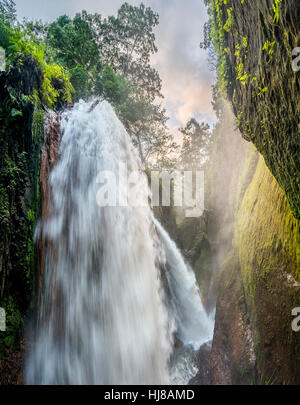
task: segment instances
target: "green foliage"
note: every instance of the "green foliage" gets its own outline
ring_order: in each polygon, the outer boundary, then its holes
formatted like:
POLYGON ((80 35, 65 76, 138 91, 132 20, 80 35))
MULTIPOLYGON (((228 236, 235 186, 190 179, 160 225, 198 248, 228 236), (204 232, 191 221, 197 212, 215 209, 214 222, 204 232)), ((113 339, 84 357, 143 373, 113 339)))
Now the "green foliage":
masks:
POLYGON ((65 66, 71 69, 79 65, 83 68, 86 68, 90 73, 94 70, 99 71, 99 52, 95 40, 95 34, 88 21, 85 20, 88 16, 85 11, 81 14, 77 14, 72 21, 67 15, 65 15, 60 17, 47 28, 47 32, 46 43, 50 45, 55 50, 56 56, 56 60, 65 66))
POLYGON ((90 24, 90 16, 84 11, 80 14, 76 14, 73 20, 65 15, 61 16, 57 20, 46 27, 45 43, 52 49, 53 56, 58 63, 66 67, 70 73, 70 80, 75 90, 74 99, 77 102, 81 97, 86 99, 93 94, 96 80, 101 70, 100 56, 98 47, 96 43, 95 32, 90 24))
MULTIPOLYGON (((106 69, 101 73, 100 83, 102 83, 103 95, 108 95, 110 99, 114 99, 121 118, 132 137, 133 141, 137 146, 142 160, 145 164, 151 160, 162 161, 164 157, 176 148, 171 136, 166 127, 167 118, 164 110, 156 100, 161 94, 161 80, 158 73, 150 64, 150 58, 157 50, 155 43, 154 27, 158 24, 158 15, 142 4, 137 7, 124 3, 119 10, 116 17, 112 16, 102 19, 97 16, 93 18, 101 59, 106 65, 111 66, 116 76, 113 79, 112 72, 106 69)), ((171 163, 164 160, 165 165, 171 163)))
POLYGON ((208 7, 208 13, 210 16, 209 24, 210 28, 210 35, 213 46, 218 55, 217 68, 218 73, 217 80, 217 85, 223 97, 227 97, 227 89, 229 82, 228 78, 227 53, 225 43, 225 34, 227 35, 233 26, 234 24, 234 18, 232 12, 232 7, 226 7, 228 1, 224 0, 208 0, 204 2, 208 7), (225 15, 224 11, 223 6, 225 7, 225 15))
POLYGON ((23 112, 18 110, 14 108, 11 110, 11 116, 13 117, 20 116, 24 115, 21 113, 23 112))
POLYGON ((14 22, 16 18, 16 12, 15 3, 11 0, 0 0, 0 21, 5 23, 10 24, 14 23, 14 22))
POLYGON ((115 74, 112 67, 106 65, 103 70, 101 75, 98 80, 96 86, 96 91, 109 101, 115 103, 119 106, 126 102, 127 99, 131 90, 128 82, 121 76, 115 74))
POLYGON ((5 309, 6 317, 6 332, 0 332, 0 358, 5 354, 5 350, 12 348, 16 344, 17 344, 20 337, 20 332, 23 326, 23 319, 14 299, 11 295, 7 298, 3 299, 0 303, 0 307, 5 309))
POLYGON ((242 37, 243 47, 246 48, 247 48, 248 44, 248 42, 247 37, 242 37))
POLYGON ((156 99, 161 96, 161 81, 158 73, 150 64, 150 56, 157 51, 155 43, 154 27, 158 24, 158 15, 145 5, 135 6, 124 3, 118 11, 117 16, 111 16, 104 18, 98 14, 89 14, 85 11, 78 13, 73 20, 67 16, 61 16, 54 22, 46 26, 39 24, 27 24, 26 28, 39 38, 43 38, 47 46, 47 51, 54 57, 55 61, 67 68, 70 74, 70 81, 75 91, 73 100, 86 99, 93 95, 103 97, 113 104, 126 127, 139 149, 142 160, 145 161, 154 155, 162 157, 167 150, 175 150, 175 145, 166 129, 166 119, 165 112, 160 106, 156 99))
POLYGON ((274 17, 273 22, 274 22, 278 23, 279 19, 280 7, 280 2, 281 4, 282 0, 275 0, 272 6, 274 13, 274 17))
POLYGON ((245 72, 244 64, 247 58, 247 53, 246 49, 248 46, 248 42, 247 37, 243 36, 240 44, 236 44, 235 49, 234 55, 236 58, 236 64, 235 68, 236 74, 236 80, 239 80, 244 87, 248 84, 251 77, 249 73, 245 72))
POLYGON ((42 92, 43 101, 48 108, 53 108, 58 99, 61 99, 66 102, 71 102, 72 87, 69 79, 69 75, 65 68, 54 63, 47 63, 45 59, 45 44, 39 45, 25 35, 20 27, 12 27, 9 25, 0 21, 0 45, 6 50, 7 73, 12 67, 16 60, 22 68, 24 58, 28 56, 32 57, 39 65, 43 75, 42 92))
POLYGON ((39 45, 26 35, 20 26, 14 25, 7 19, 0 19, 0 44, 6 49, 7 62, 6 71, 1 78, 5 85, 0 87, 0 147, 1 151, 0 164, 0 222, 1 232, 0 236, 2 272, 0 274, 0 294, 2 298, 0 305, 6 309, 7 317, 7 331, 0 334, 0 346, 1 356, 8 349, 18 343, 23 323, 23 318, 33 297, 35 276, 33 238, 33 234, 39 203, 38 181, 39 177, 39 158, 43 133, 43 122, 45 105, 51 107, 58 101, 62 99, 68 100, 65 71, 53 63, 47 63, 43 45, 39 45))
POLYGON ((231 28, 234 23, 234 18, 232 14, 232 8, 228 8, 227 11, 228 17, 225 24, 223 28, 224 28, 225 31, 229 32, 231 28))
POLYGON ((274 52, 275 43, 277 42, 273 41, 271 42, 269 41, 270 40, 266 41, 262 49, 262 50, 267 51, 269 55, 272 55, 274 52))
POLYGON ((74 90, 73 101, 77 102, 81 99, 88 99, 92 93, 93 91, 93 84, 90 80, 89 74, 88 73, 85 69, 85 68, 78 64, 73 68, 69 69, 70 75, 70 81, 74 90))
POLYGON ((152 103, 141 95, 137 94, 131 93, 125 103, 118 106, 117 108, 120 114, 120 116, 132 137, 133 142, 138 148, 142 162, 146 164, 168 167, 174 164, 168 156, 171 153, 175 151, 178 147, 173 141, 173 137, 168 131, 166 127, 167 118, 166 117, 166 111, 160 105, 152 103))
POLYGON ((85 70, 89 82, 91 91, 96 93, 98 89, 95 85, 98 81, 98 77, 102 72, 104 66, 109 66, 113 69, 114 73, 132 83, 147 98, 152 101, 155 97, 160 96, 161 82, 158 74, 150 65, 150 55, 157 51, 153 29, 158 22, 158 15, 142 4, 137 7, 124 3, 118 11, 117 17, 111 16, 103 19, 99 14, 89 14, 85 11, 76 15, 73 20, 66 16, 62 16, 47 27, 46 43, 53 48, 57 60, 71 71, 71 82, 79 84, 78 78, 83 76, 85 70), (72 79, 74 73, 76 78, 72 79))
POLYGON ((152 101, 157 97, 161 97, 161 81, 157 72, 150 64, 150 56, 157 52, 153 30, 158 23, 158 14, 154 13, 150 8, 143 5, 137 6, 132 6, 125 2, 118 11, 117 17, 111 16, 100 21, 99 20, 96 28, 101 57, 104 62, 113 67, 117 74, 122 75, 137 87, 144 97, 152 101))
POLYGON ((246 293, 248 299, 252 304, 255 297, 256 287, 261 278, 273 271, 277 271, 283 262, 286 271, 294 276, 296 280, 300 279, 299 221, 294 218, 283 193, 266 167, 261 156, 258 165, 251 183, 244 195, 238 214, 235 235, 235 245, 238 249, 246 293), (269 198, 270 193, 273 195, 272 202, 269 198), (260 198, 256 199, 259 191, 260 198))

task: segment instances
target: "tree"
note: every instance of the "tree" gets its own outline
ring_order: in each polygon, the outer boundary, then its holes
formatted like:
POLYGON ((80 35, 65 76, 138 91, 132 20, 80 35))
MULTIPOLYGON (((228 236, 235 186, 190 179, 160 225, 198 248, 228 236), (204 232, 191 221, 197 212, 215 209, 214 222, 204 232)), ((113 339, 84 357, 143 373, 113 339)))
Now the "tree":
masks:
POLYGON ((217 85, 213 85, 212 88, 212 103, 211 103, 218 119, 221 117, 223 109, 223 98, 221 93, 220 90, 217 85))
POLYGON ((179 129, 183 136, 183 143, 181 153, 181 165, 185 168, 191 170, 203 169, 207 163, 211 149, 212 143, 212 133, 208 124, 200 123, 194 118, 191 118, 187 123, 185 127, 179 129))
POLYGON ((166 127, 167 118, 159 100, 162 96, 161 91, 161 80, 158 73, 150 64, 150 56, 157 51, 153 29, 158 23, 158 15, 142 4, 137 7, 126 3, 121 6, 116 16, 102 18, 100 14, 89 14, 85 11, 78 13, 73 20, 65 15, 60 17, 53 23, 45 27, 35 23, 31 26, 27 23, 27 28, 37 37, 41 39, 46 30, 45 40, 47 44, 47 50, 54 60, 68 68, 71 78, 71 82, 75 90, 74 102, 81 98, 86 99, 93 95, 103 97, 112 103, 126 127, 133 140, 137 144, 141 158, 145 163, 150 159, 162 159, 163 154, 175 149, 175 145, 166 127))
POLYGON ((211 34, 212 26, 212 22, 210 21, 204 23, 203 32, 204 39, 203 42, 200 43, 200 48, 206 50, 212 46, 211 34))
POLYGON ((127 83, 127 97, 116 106, 126 127, 138 148, 142 161, 146 163, 152 160, 163 162, 163 156, 176 149, 176 145, 167 129, 167 119, 165 110, 162 108, 158 99, 162 97, 161 90, 161 80, 158 73, 150 64, 150 58, 157 50, 155 43, 155 36, 153 31, 158 22, 158 14, 147 8, 142 4, 138 7, 124 3, 116 15, 103 19, 99 15, 89 16, 89 22, 95 31, 100 54, 102 61, 111 67, 117 76, 127 83))
POLYGON ((97 14, 92 23, 97 35, 97 40, 101 57, 108 65, 112 66, 117 74, 123 75, 126 79, 130 81, 141 91, 146 98, 152 101, 157 97, 161 97, 161 81, 158 73, 150 64, 150 59, 151 55, 157 52, 155 41, 155 36, 153 30, 158 23, 159 19, 158 14, 154 12, 148 6, 147 8, 142 4, 138 7, 124 3, 118 11, 117 17, 111 16, 101 20, 97 14))
MULTIPOLYGON (((25 19, 24 19, 21 25, 22 27, 23 32, 39 45, 43 44, 45 41, 47 33, 48 25, 48 24, 41 21, 41 20, 37 21, 33 21, 25 19)), ((49 48, 47 50, 49 53, 49 48)))
POLYGON ((218 66, 219 61, 219 57, 213 45, 212 38, 211 40, 211 35, 213 24, 211 19, 207 22, 205 22, 203 30, 203 34, 204 38, 203 42, 200 43, 200 48, 206 50, 208 53, 208 59, 207 57, 209 70, 214 71, 216 71, 218 66))
POLYGON ((87 14, 84 10, 81 14, 77 13, 73 20, 65 15, 61 16, 53 23, 49 25, 47 29, 46 42, 54 51, 56 60, 61 64, 67 67, 70 72, 71 78, 71 82, 75 90, 75 102, 80 98, 87 98, 93 93, 96 80, 101 71, 101 65, 99 51, 96 43, 95 32, 87 21, 87 14))
POLYGON ((152 103, 141 97, 138 100, 130 99, 126 101, 123 105, 119 106, 119 110, 124 123, 132 136, 134 144, 138 147, 139 152, 142 162, 146 164, 153 164, 154 162, 163 166, 172 164, 171 160, 169 155, 177 150, 178 146, 173 140, 173 136, 168 132, 167 123, 166 111, 161 105, 152 103))
POLYGON ((94 68, 98 67, 100 57, 97 45, 95 39, 95 34, 93 30, 83 17, 87 13, 82 11, 82 15, 77 13, 72 21, 68 16, 64 15, 60 17, 53 23, 49 25, 46 41, 51 46, 56 49, 57 57, 61 62, 66 64, 68 67, 73 68, 80 65, 90 71, 94 68))
POLYGON ((155 36, 153 31, 159 20, 158 14, 143 5, 132 6, 125 2, 120 8, 116 17, 111 16, 102 20, 97 15, 93 20, 93 26, 96 31, 100 54, 103 61, 113 67, 114 71, 130 84, 130 90, 125 101, 118 106, 118 110, 127 129, 132 136, 134 142, 137 146, 142 160, 145 163, 152 161, 159 161, 163 164, 168 163, 163 157, 176 150, 176 145, 173 141, 172 135, 168 132, 166 112, 162 107, 158 99, 162 97, 161 90, 161 80, 158 73, 150 64, 150 56, 157 52, 155 41, 155 36))
POLYGON ((10 0, 0 0, 0 21, 11 24, 15 22, 16 18, 16 7, 14 1, 10 0))
POLYGON ((101 94, 105 99, 109 101, 117 107, 124 104, 128 99, 131 89, 129 83, 121 76, 116 75, 113 70, 112 66, 105 65, 100 76, 98 78, 95 85, 95 94, 101 94))

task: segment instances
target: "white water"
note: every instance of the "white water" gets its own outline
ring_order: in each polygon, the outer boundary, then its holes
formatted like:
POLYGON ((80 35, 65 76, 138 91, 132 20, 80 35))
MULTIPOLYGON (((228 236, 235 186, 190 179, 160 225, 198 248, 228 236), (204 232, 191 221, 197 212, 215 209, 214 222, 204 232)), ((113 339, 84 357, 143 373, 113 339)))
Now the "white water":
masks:
POLYGON ((165 252, 165 262, 166 274, 171 294, 171 302, 178 330, 177 334, 180 340, 186 345, 191 345, 196 350, 204 343, 208 341, 212 338, 213 330, 213 323, 208 317, 201 301, 199 289, 196 281, 194 272, 188 267, 175 243, 157 220, 153 219, 163 243, 165 252))
POLYGON ((185 346, 178 349, 173 353, 171 364, 171 379, 172 383, 181 385, 187 384, 192 377, 197 374, 197 368, 193 365, 193 360, 195 352, 203 344, 211 340, 213 335, 213 327, 214 323, 207 315, 202 303, 194 272, 188 267, 175 243, 157 220, 153 219, 160 237, 163 243, 165 255, 164 261, 165 266, 165 270, 171 297, 171 304, 176 324, 176 335, 185 346))
MULTIPOLYGON (((60 149, 60 159, 51 173, 50 180, 53 201, 52 216, 40 226, 43 236, 47 238, 51 247, 47 252, 43 295, 35 341, 26 362, 26 383, 33 384, 165 384, 170 383, 170 372, 168 364, 172 351, 172 336, 174 332, 174 319, 163 302, 167 299, 160 282, 158 256, 158 244, 150 208, 145 202, 150 197, 146 177, 143 173, 139 159, 124 128, 107 102, 101 102, 90 112, 92 103, 79 102, 71 111, 64 113, 62 122, 63 134, 60 149), (110 171, 122 177, 125 173, 120 172, 120 162, 127 164, 128 171, 137 171, 136 184, 129 185, 128 195, 134 194, 138 200, 136 206, 99 207, 95 198, 99 187, 97 176, 100 171, 110 171)), ((159 224, 155 223, 164 245, 168 280, 171 293, 171 299, 179 336, 186 343, 196 347, 211 337, 207 320, 196 286, 195 279, 185 265, 179 251, 159 224)), ((120 181, 118 188, 119 195, 123 200, 127 194, 126 181, 120 181)))

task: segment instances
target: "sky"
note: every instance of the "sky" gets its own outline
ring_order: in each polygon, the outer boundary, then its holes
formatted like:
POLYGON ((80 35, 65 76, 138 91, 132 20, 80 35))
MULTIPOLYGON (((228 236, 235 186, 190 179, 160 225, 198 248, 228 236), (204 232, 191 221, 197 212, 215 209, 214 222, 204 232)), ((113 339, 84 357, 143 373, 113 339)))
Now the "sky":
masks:
MULTIPOLYGON (((159 25, 155 30, 158 53, 152 57, 152 64, 158 71, 162 80, 162 92, 164 96, 163 104, 167 111, 167 115, 170 117, 169 126, 176 139, 180 140, 178 128, 185 125, 192 116, 213 126, 216 119, 211 103, 212 97, 211 86, 214 82, 214 74, 208 69, 207 56, 206 52, 199 47, 199 43, 203 40, 203 25, 208 19, 205 7, 202 0, 143 0, 143 4, 150 7, 159 14, 159 25)), ((118 9, 125 0, 15 0, 19 18, 40 19, 44 21, 52 21, 64 13, 72 17, 83 9, 91 13, 97 12, 105 16, 110 15, 115 15, 118 9)), ((139 5, 142 0, 126 0, 133 5, 139 5)))

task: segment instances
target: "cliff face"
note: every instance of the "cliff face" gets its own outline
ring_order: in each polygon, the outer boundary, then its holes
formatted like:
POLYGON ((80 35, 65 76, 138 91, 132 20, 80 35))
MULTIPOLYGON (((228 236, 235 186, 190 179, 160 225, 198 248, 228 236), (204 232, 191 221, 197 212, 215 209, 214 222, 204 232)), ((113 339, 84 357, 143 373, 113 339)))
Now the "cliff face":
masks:
POLYGON ((16 62, 8 73, 2 73, 0 77, 0 126, 1 130, 0 143, 0 223, 1 230, 0 237, 0 306, 6 310, 6 332, 0 332, 0 383, 7 384, 19 382, 22 360, 23 342, 19 343, 22 333, 24 317, 34 298, 35 284, 35 271, 36 257, 33 242, 33 233, 39 205, 39 186, 38 177, 40 161, 40 150, 43 133, 43 109, 38 97, 30 100, 29 97, 40 88, 42 73, 34 59, 26 57, 22 66, 16 62))
MULTIPOLYGON (((291 312, 294 307, 299 306, 300 291, 299 222, 293 216, 286 197, 260 156, 253 176, 249 171, 250 166, 245 169, 244 178, 253 177, 244 192, 236 215, 235 232, 232 251, 226 261, 220 276, 214 338, 211 357, 213 383, 220 384, 258 384, 299 384, 300 372, 299 365, 300 335, 292 330, 291 324, 292 320, 291 312)), ((250 162, 256 158, 257 151, 252 151, 250 162)))
MULTIPOLYGON (((225 203, 223 210, 224 216, 229 215, 232 221, 232 248, 225 261, 219 279, 215 330, 211 355, 211 366, 212 384, 300 384, 300 334, 292 330, 292 309, 300 306, 300 290, 299 175, 300 171, 299 152, 299 74, 292 69, 292 49, 299 45, 299 33, 297 27, 300 7, 299 2, 290 0, 276 1, 265 0, 252 2, 248 1, 218 0, 213 2, 213 28, 223 69, 219 69, 219 83, 231 102, 243 138, 253 143, 256 148, 249 144, 246 154, 239 154, 245 163, 238 172, 232 171, 236 187, 232 191, 233 203, 225 203)), ((215 171, 212 184, 224 183, 224 177, 215 171)), ((215 163, 222 162, 226 157, 220 149, 214 159, 215 163)), ((221 233, 226 224, 221 221, 219 225, 221 233)))
POLYGON ((213 19, 215 42, 221 59, 220 80, 223 88, 232 104, 243 137, 252 142, 263 156, 267 165, 279 184, 284 190, 295 217, 300 219, 300 153, 299 146, 300 142, 299 127, 300 105, 297 98, 300 90, 299 72, 293 69, 293 49, 299 46, 300 34, 299 30, 300 4, 298 0, 258 0, 254 1, 216 0, 211 7, 213 19))
POLYGON ((71 89, 68 78, 63 69, 56 65, 48 65, 44 59, 43 51, 38 52, 38 45, 30 43, 28 38, 15 37, 13 28, 1 23, 0 28, 0 44, 6 51, 7 61, 5 71, 0 73, 0 225, 0 307, 6 310, 6 331, 0 333, 0 384, 12 384, 20 382, 20 375, 24 342, 19 340, 23 334, 23 325, 28 311, 34 308, 36 303, 38 254, 33 242, 35 224, 40 212, 40 183, 39 179, 41 160, 41 150, 44 133, 44 117, 47 108, 59 108, 69 100, 70 91, 66 97, 65 88, 71 89))
POLYGON ((30 58, 24 61, 22 68, 16 64, 8 74, 3 73, 0 77, 0 97, 1 101, 0 116, 1 127, 0 148, 0 221, 1 225, 0 244, 0 306, 6 310, 7 320, 7 331, 0 334, 0 356, 17 341, 23 321, 24 312, 28 307, 33 296, 35 278, 34 273, 34 262, 33 233, 39 202, 39 184, 38 179, 40 156, 40 150, 43 133, 43 111, 38 99, 28 101, 28 97, 41 85, 41 72, 36 62, 30 58), (24 84, 24 71, 28 81, 24 84))
MULTIPOLYGON (((51 215, 51 191, 49 181, 50 172, 57 162, 60 139, 60 114, 52 111, 48 115, 45 121, 44 138, 42 149, 40 173, 41 197, 41 204, 40 217, 45 220, 51 215)), ((39 236, 37 244, 39 255, 38 255, 37 278, 37 305, 40 305, 43 277, 45 267, 46 251, 48 242, 43 234, 42 224, 39 224, 39 236)))

